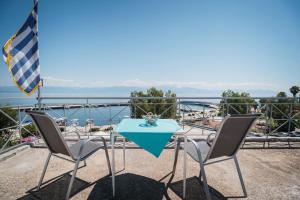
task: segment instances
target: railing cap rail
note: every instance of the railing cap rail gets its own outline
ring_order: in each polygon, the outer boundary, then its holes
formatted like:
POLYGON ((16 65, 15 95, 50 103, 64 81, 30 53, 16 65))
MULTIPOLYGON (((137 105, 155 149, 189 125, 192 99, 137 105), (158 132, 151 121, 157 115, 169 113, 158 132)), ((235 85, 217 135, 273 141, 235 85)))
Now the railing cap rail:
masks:
POLYGON ((177 100, 186 99, 289 99, 291 100, 296 99, 300 99, 300 97, 258 97, 208 97, 210 96, 204 97, 192 97, 186 96, 178 97, 115 97, 91 96, 50 96, 41 96, 40 99, 43 100, 50 99, 48 100, 55 99, 130 99, 128 100, 133 99, 179 99, 177 100))

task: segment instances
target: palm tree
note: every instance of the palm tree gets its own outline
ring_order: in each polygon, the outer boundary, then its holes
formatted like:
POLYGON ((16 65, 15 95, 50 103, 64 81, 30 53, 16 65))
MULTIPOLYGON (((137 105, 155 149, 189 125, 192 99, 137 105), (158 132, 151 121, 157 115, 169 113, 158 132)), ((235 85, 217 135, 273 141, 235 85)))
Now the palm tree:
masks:
POLYGON ((293 96, 295 99, 297 94, 300 90, 299 86, 292 86, 290 89, 290 91, 293 95, 293 96))

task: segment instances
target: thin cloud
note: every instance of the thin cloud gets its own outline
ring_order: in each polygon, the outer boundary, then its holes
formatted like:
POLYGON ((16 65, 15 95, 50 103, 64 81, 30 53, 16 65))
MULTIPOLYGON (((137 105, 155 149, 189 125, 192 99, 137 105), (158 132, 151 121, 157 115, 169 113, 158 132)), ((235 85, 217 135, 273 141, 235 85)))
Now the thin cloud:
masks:
POLYGON ((61 87, 74 87, 76 86, 76 82, 74 80, 70 80, 61 78, 57 78, 49 76, 43 78, 44 86, 48 86, 61 87))
POLYGON ((133 79, 135 80, 128 80, 121 83, 121 86, 130 86, 149 87, 153 86, 158 87, 171 87, 182 88, 186 87, 200 89, 263 89, 276 89, 275 85, 271 83, 251 82, 230 83, 228 82, 200 82, 180 81, 157 81, 149 82, 137 79, 133 79))
POLYGON ((44 86, 69 87, 153 87, 151 86, 158 87, 168 87, 183 88, 185 87, 199 89, 209 89, 213 90, 220 89, 222 90, 227 89, 242 89, 246 90, 253 89, 262 89, 275 90, 279 87, 271 83, 257 82, 242 82, 238 83, 226 82, 207 82, 201 81, 203 82, 187 81, 148 81, 137 79, 133 79, 127 80, 117 83, 108 83, 100 81, 85 82, 81 82, 73 80, 58 78, 49 76, 44 78, 44 86))
POLYGON ((133 87, 133 86, 136 87, 149 87, 151 84, 145 81, 138 79, 134 79, 132 80, 127 80, 122 82, 121 84, 117 85, 118 86, 133 87))

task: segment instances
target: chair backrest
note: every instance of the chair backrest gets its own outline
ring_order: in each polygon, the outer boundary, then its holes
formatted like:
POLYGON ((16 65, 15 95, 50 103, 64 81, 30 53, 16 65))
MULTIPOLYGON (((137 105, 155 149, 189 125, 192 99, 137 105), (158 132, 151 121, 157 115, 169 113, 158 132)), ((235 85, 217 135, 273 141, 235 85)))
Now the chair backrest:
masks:
POLYGON ((27 111, 26 113, 32 118, 34 123, 37 128, 37 129, 44 140, 49 149, 52 153, 60 153, 68 156, 72 156, 67 145, 62 136, 59 128, 55 121, 48 115, 46 113, 34 111, 27 111))
POLYGON ((232 156, 237 152, 239 148, 254 122, 260 115, 256 114, 247 114, 245 115, 233 115, 225 117, 221 124, 221 125, 216 134, 216 136, 212 144, 206 160, 220 157, 225 156, 232 156))

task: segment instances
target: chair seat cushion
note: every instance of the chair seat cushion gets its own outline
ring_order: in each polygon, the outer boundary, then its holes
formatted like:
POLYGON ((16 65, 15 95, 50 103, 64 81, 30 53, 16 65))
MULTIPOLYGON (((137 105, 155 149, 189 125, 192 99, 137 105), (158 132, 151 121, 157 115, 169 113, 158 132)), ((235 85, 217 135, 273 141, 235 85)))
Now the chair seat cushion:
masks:
MULTIPOLYGON (((210 147, 207 143, 206 141, 200 141, 198 142, 197 143, 198 147, 199 146, 201 154, 202 160, 202 161, 206 161, 205 160, 209 151, 210 147)), ((188 155, 190 155, 195 161, 199 162, 199 158, 197 152, 197 150, 195 146, 192 142, 188 142, 187 145, 187 151, 188 155)), ((182 143, 181 145, 183 149, 184 144, 182 143)))
MULTIPOLYGON (((103 146, 97 143, 90 141, 88 141, 84 146, 82 150, 82 152, 80 158, 81 160, 86 158, 98 150, 103 147, 103 146)), ((79 153, 80 147, 81 146, 80 142, 76 142, 78 143, 73 144, 69 147, 71 152, 75 158, 78 157, 79 157, 79 153)))

